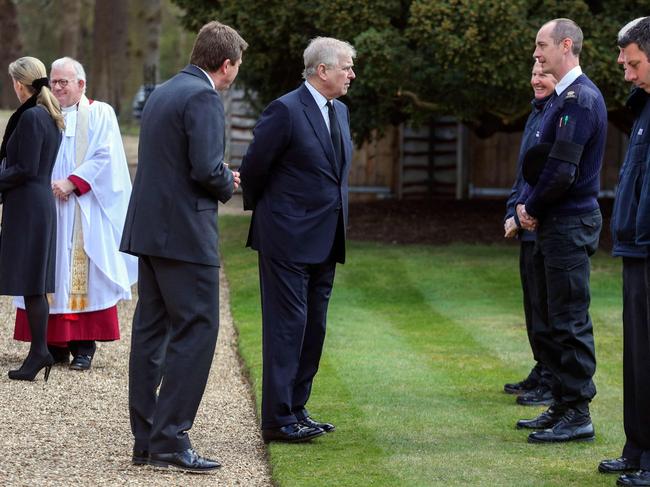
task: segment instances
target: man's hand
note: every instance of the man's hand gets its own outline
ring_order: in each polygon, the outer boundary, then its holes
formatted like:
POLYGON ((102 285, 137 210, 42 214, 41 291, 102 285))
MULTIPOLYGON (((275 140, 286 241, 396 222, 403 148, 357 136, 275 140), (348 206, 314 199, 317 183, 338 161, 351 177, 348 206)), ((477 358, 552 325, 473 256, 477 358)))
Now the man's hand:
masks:
POLYGON ((504 237, 507 238, 511 238, 515 237, 518 232, 518 229, 514 216, 507 219, 504 224, 504 233, 505 231, 504 237))
POLYGON ((51 185, 53 192, 54 196, 58 198, 63 201, 67 201, 70 194, 77 188, 68 178, 53 181, 51 185))
POLYGON ((538 220, 527 213, 524 204, 519 204, 516 209, 519 220, 522 227, 526 230, 531 231, 536 231, 538 224, 538 220))
POLYGON ((234 187, 234 191, 235 189, 236 191, 240 184, 240 173, 236 171, 232 171, 233 177, 234 187))

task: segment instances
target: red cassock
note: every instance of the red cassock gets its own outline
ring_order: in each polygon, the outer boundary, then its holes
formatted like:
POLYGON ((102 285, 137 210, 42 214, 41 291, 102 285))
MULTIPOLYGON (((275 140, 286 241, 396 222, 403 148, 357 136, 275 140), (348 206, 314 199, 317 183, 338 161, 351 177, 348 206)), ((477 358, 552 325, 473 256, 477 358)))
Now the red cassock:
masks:
MULTIPOLYGON (((120 336, 117 310, 117 306, 103 310, 72 314, 53 314, 49 316, 47 334, 47 341, 50 345, 66 347, 69 341, 83 341, 87 340, 102 341, 118 340, 120 336)), ((14 339, 22 341, 31 341, 31 335, 25 310, 17 309, 14 335, 14 339)))

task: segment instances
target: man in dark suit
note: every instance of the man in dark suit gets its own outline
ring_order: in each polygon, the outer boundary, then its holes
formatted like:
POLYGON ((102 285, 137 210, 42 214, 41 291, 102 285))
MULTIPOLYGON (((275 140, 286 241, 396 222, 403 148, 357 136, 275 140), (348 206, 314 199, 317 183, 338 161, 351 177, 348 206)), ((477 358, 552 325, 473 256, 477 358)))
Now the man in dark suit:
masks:
POLYGON ((336 98, 346 94, 351 81, 355 77, 352 60, 356 53, 351 44, 331 38, 315 38, 304 51, 304 85, 272 102, 262 114, 254 130, 254 138, 242 163, 241 170, 245 209, 254 209, 247 245, 258 251, 263 323, 263 356, 262 433, 265 441, 306 441, 335 429, 333 425, 313 420, 305 408, 319 363, 325 336, 327 308, 333 284, 336 262, 344 263, 348 199, 348 175, 352 153, 348 108, 336 98))
POLYGON ((192 449, 187 432, 192 425, 205 388, 217 340, 219 309, 219 270, 217 212, 218 201, 226 202, 239 185, 239 174, 229 170, 224 161, 225 125, 223 105, 217 91, 228 88, 236 76, 247 44, 234 29, 217 22, 211 22, 202 27, 195 42, 189 65, 154 91, 145 105, 142 117, 137 171, 120 249, 139 257, 138 301, 133 322, 129 378, 129 409, 134 439, 133 463, 201 472, 213 471, 220 466, 218 462, 201 457, 192 449))

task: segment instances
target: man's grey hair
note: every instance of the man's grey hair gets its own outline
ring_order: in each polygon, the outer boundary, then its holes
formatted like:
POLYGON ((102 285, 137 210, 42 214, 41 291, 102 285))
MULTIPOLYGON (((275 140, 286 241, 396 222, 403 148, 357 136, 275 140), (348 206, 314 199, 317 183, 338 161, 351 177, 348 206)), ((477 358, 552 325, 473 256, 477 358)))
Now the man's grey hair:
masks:
POLYGON ((558 18, 549 22, 555 23, 554 27, 550 35, 556 45, 560 44, 564 39, 568 38, 572 40, 572 52, 574 56, 578 57, 581 51, 583 43, 583 34, 581 29, 573 20, 565 18, 558 18))
POLYGON ((619 48, 624 48, 634 43, 638 46, 639 50, 645 53, 646 57, 650 60, 650 17, 643 17, 634 20, 624 26, 619 33, 617 43, 619 48))
POLYGON ((356 52, 353 46, 347 42, 333 38, 325 37, 317 37, 312 39, 303 54, 304 62, 304 70, 302 74, 303 79, 307 79, 316 74, 317 68, 321 63, 329 67, 337 67, 341 57, 349 55, 352 59, 356 57, 356 52))
POLYGON ((70 57, 62 57, 52 62, 51 68, 62 69, 69 65, 73 66, 77 80, 84 80, 84 93, 86 86, 86 74, 84 69, 81 63, 74 59, 70 57))

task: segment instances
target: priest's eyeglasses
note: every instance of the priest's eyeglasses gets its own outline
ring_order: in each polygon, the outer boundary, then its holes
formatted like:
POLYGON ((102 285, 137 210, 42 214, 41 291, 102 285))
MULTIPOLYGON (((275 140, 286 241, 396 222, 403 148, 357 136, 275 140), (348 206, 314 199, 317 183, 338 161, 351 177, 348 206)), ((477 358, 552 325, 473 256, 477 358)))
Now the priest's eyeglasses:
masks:
POLYGON ((64 88, 69 84, 69 80, 65 79, 51 79, 50 81, 50 85, 53 89, 57 84, 62 88, 64 88))

